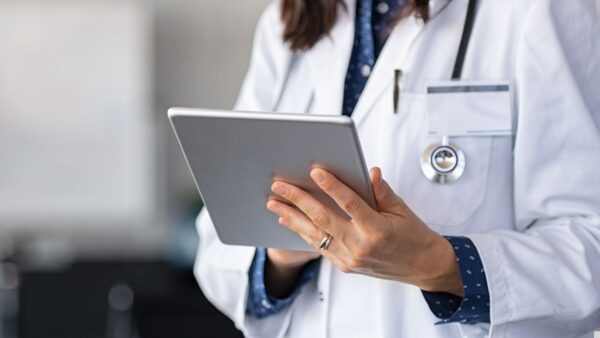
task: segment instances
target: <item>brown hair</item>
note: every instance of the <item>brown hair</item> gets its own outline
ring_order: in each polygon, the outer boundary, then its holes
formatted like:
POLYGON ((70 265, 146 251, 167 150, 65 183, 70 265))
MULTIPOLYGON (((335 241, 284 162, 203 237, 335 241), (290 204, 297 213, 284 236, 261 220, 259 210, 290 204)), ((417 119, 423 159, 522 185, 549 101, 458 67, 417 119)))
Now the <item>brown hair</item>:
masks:
MULTIPOLYGON (((335 24, 338 16, 338 10, 342 9, 347 10, 344 0, 281 0, 281 19, 284 25, 283 38, 285 42, 289 43, 292 51, 300 51, 309 49, 315 45, 320 39, 328 34, 335 24)), ((429 20, 429 0, 406 0, 405 4, 401 10, 399 16, 395 21, 396 23, 402 19, 412 15, 426 22, 429 20)))

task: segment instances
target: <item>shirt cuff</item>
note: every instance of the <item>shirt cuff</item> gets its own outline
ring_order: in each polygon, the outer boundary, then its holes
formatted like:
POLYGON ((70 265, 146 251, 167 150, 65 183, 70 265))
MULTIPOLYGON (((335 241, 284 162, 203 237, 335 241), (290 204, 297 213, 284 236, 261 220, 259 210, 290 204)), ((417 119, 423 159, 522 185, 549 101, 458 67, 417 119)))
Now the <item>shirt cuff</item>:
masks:
POLYGON ((276 298, 269 295, 265 287, 264 276, 264 271, 267 257, 265 248, 257 248, 253 261, 249 270, 249 290, 246 311, 247 313, 260 319, 276 314, 288 306, 300 292, 302 287, 316 277, 318 271, 320 259, 313 260, 306 265, 303 269, 296 285, 290 296, 283 299, 276 298))
POLYGON ((435 316, 442 320, 435 324, 455 323, 456 322, 466 324, 490 323, 490 298, 486 278, 485 270, 478 252, 472 241, 466 237, 444 236, 453 246, 463 283, 464 297, 460 297, 447 293, 423 291, 424 297, 430 309, 435 316))

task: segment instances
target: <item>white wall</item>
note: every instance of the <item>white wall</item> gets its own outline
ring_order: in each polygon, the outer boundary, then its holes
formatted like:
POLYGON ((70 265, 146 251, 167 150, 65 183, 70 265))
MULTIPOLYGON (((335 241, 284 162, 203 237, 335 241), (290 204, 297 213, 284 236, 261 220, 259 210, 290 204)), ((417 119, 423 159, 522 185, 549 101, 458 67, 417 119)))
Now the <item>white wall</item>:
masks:
POLYGON ((89 226, 109 227, 149 223, 154 209, 152 125, 152 37, 149 11, 140 3, 129 1, 108 1, 94 0, 85 2, 29 0, 0 2, 0 126, 0 157, 3 161, 0 180, 0 228, 72 227, 74 231, 89 226))
MULTIPOLYGON (((79 226, 67 228, 59 226, 69 222, 50 222, 42 226, 24 216, 30 216, 21 210, 28 227, 27 231, 17 230, 17 239, 25 239, 25 250, 45 259, 78 255, 106 256, 149 255, 160 254, 169 238, 168 234, 174 222, 194 204, 198 195, 166 117, 166 110, 172 106, 204 107, 229 109, 233 104, 248 64, 253 34, 257 19, 269 0, 216 1, 212 0, 130 0, 148 10, 149 20, 145 33, 149 37, 148 68, 139 78, 146 82, 139 88, 150 88, 147 117, 153 131, 151 148, 155 157, 154 163, 149 164, 154 176, 146 190, 155 193, 156 203, 151 227, 143 229, 128 228, 128 224, 110 223, 110 216, 104 220, 83 208, 78 208, 79 216, 73 218, 79 226)), ((120 0, 92 0, 88 1, 66 0, 45 1, 39 0, 0 0, 0 6, 31 5, 34 12, 57 6, 76 8, 123 2, 120 0)), ((39 32, 44 32, 44 23, 32 17, 21 24, 29 25, 39 32)), ((128 32, 119 32, 120 28, 115 26, 105 32, 117 39, 121 39, 128 32)), ((34 103, 38 97, 15 97, 13 92, 5 91, 12 101, 29 100, 34 103)), ((45 52, 36 56, 52 66, 51 53, 45 52)), ((20 23, 4 20, 0 24, 0 29, 20 23)), ((92 73, 83 77, 87 86, 94 83, 92 73)), ((103 50, 94 56, 102 60, 102 52, 111 57, 111 50, 103 50)), ((41 74, 23 73, 32 80, 41 74)), ((53 142, 67 142, 59 135, 53 142)), ((6 238, 11 235, 3 231, 0 235, 6 238)), ((2 102, 0 102, 0 122, 2 118, 2 102)), ((56 178, 70 180, 69 175, 56 178)), ((20 36, 14 36, 15 41, 19 44, 20 36)), ((20 221, 11 218, 10 222, 16 224, 20 221)), ((119 184, 117 179, 110 184, 119 184)), ((66 212, 67 217, 75 213, 66 212)), ((4 64, 6 71, 10 65, 4 64)), ((83 42, 81 48, 87 48, 83 42)))

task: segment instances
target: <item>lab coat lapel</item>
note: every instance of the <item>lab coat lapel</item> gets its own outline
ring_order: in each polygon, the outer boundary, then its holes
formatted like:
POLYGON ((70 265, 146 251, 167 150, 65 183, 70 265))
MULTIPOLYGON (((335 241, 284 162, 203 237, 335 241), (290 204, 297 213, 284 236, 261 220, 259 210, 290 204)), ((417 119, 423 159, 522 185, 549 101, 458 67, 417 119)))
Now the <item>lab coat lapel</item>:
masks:
MULTIPOLYGON (((408 18, 395 27, 387 41, 372 71, 368 81, 358 101, 352 116, 356 124, 359 125, 370 111, 373 105, 385 88, 389 87, 393 80, 393 70, 396 68, 402 68, 403 60, 405 60, 420 32, 423 30, 424 24, 418 21, 414 18, 408 18)), ((392 102, 390 102, 390 112, 392 108, 392 102)))
MULTIPOLYGON (((407 70, 412 70, 412 74, 419 69, 415 65, 420 61, 415 59, 413 51, 421 37, 430 26, 443 24, 443 22, 458 14, 464 19, 467 7, 467 0, 454 0, 450 3, 446 0, 429 1, 432 20, 426 25, 421 21, 413 17, 406 18, 394 28, 379 57, 363 92, 352 115, 356 125, 360 125, 368 114, 372 111, 375 103, 384 90, 392 90, 395 69, 402 69, 406 77, 407 70), (445 13, 446 9, 453 13, 445 13)), ((462 28, 443 31, 444 39, 438 39, 448 45, 447 50, 455 51, 458 46, 462 32, 462 28)), ((393 102, 389 101, 389 112, 393 111, 393 102)), ((439 57, 448 58, 446 54, 439 57)), ((405 86, 407 81, 405 77, 405 86)))
POLYGON ((310 111, 316 114, 341 114, 343 97, 345 76, 350 58, 354 32, 354 18, 355 14, 356 0, 346 0, 346 10, 340 10, 339 13, 338 21, 328 36, 324 37, 312 48, 306 53, 310 67, 310 77, 315 94, 314 97, 313 107, 310 111))

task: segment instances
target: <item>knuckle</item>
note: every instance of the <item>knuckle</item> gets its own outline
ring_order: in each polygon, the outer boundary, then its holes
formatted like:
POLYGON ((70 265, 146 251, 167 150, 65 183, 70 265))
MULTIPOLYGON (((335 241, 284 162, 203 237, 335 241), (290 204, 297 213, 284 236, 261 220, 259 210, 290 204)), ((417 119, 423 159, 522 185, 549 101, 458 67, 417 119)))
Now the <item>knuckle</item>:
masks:
POLYGON ((386 238, 386 234, 384 231, 377 229, 371 232, 369 238, 370 236, 370 240, 369 242, 376 246, 379 245, 380 245, 384 242, 386 238))
POLYGON ((297 204, 300 200, 300 194, 296 191, 294 190, 290 190, 285 197, 291 202, 295 204, 297 204))
POLYGON ((351 198, 345 203, 344 203, 343 207, 347 212, 352 213, 356 211, 360 208, 360 204, 357 198, 351 198))
POLYGON ((277 210, 276 214, 282 218, 288 219, 290 215, 290 211, 286 207, 282 207, 277 210))
POLYGON ((313 221, 317 226, 321 227, 325 226, 329 224, 331 219, 329 213, 328 213, 324 211, 318 211, 314 214, 313 221))
POLYGON ((314 245, 318 248, 322 239, 323 239, 323 236, 321 236, 320 232, 316 230, 314 230, 310 232, 310 235, 309 235, 312 242, 316 244, 314 245))

